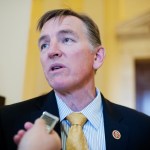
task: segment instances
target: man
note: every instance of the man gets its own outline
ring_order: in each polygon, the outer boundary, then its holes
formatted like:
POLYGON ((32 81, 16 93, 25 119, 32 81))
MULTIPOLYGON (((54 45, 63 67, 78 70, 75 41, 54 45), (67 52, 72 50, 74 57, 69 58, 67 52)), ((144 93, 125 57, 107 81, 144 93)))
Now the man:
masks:
POLYGON ((94 77, 97 69, 99 69, 103 63, 105 55, 105 51, 101 44, 99 32, 97 25, 88 17, 86 15, 80 14, 68 9, 61 9, 57 10, 53 10, 48 12, 42 16, 38 24, 38 28, 41 33, 39 39, 40 57, 45 76, 49 84, 54 89, 50 93, 30 100, 2 108, 0 112, 0 146, 4 149, 9 149, 13 150, 17 148, 12 139, 19 129, 23 129, 23 125, 27 120, 32 122, 41 115, 43 111, 47 111, 59 117, 60 121, 54 129, 60 136, 62 141, 62 148, 65 150, 67 137, 71 124, 67 119, 67 116, 73 112, 80 112, 87 118, 87 122, 83 125, 83 130, 89 150, 114 150, 112 149, 121 150, 143 150, 150 149, 150 118, 147 116, 134 110, 112 103, 104 98, 99 89, 95 88, 94 77))

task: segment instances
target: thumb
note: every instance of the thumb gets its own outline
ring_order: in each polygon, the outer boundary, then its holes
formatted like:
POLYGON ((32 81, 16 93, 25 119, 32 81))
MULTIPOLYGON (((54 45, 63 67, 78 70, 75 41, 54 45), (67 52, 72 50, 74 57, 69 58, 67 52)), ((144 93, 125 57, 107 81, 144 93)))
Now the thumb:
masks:
POLYGON ((45 127, 46 125, 45 119, 44 121, 42 118, 37 118, 39 119, 36 119, 34 126, 37 127, 45 127))

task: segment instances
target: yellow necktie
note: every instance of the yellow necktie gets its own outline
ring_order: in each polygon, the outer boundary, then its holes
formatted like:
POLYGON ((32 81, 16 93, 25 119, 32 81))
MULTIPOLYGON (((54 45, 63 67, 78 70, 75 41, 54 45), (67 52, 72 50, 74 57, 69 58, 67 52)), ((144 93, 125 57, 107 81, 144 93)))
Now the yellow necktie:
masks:
POLYGON ((82 130, 83 125, 84 125, 87 120, 87 118, 81 113, 74 113, 70 114, 68 117, 67 115, 67 119, 71 124, 71 126, 68 133, 68 137, 66 142, 66 146, 67 150, 88 150, 88 146, 86 140, 86 139, 82 130))

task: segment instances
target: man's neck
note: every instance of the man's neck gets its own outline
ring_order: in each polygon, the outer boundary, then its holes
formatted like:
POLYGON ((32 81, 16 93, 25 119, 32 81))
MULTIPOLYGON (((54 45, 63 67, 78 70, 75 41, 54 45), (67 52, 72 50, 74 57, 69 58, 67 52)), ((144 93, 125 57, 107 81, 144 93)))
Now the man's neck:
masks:
POLYGON ((88 89, 83 89, 81 90, 79 89, 72 92, 68 91, 70 92, 61 92, 55 91, 55 93, 56 93, 58 97, 60 97, 65 104, 73 111, 78 112, 76 111, 81 111, 83 109, 90 103, 92 102, 90 101, 93 101, 96 96, 96 91, 95 86, 94 88, 88 89))

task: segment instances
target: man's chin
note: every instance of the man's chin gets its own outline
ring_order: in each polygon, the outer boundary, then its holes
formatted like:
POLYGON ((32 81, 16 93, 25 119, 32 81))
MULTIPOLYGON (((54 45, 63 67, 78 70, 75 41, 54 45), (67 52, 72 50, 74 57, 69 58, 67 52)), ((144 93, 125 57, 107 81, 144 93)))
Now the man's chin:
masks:
POLYGON ((50 84, 51 87, 56 91, 63 91, 67 89, 67 87, 61 83, 60 84, 56 83, 58 84, 50 84))

